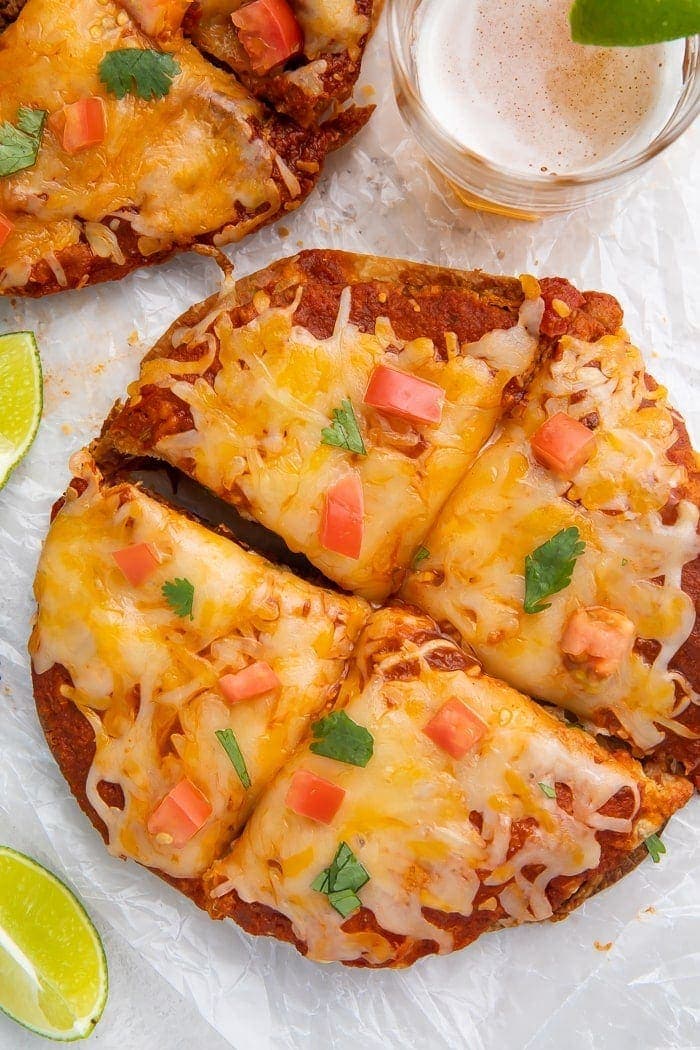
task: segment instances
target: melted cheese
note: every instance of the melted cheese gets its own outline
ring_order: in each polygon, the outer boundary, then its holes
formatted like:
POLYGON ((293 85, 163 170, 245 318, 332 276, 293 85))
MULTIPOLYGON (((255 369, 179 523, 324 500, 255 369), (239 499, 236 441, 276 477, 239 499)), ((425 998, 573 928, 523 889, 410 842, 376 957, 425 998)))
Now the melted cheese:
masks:
POLYGON ((445 363, 429 338, 399 339, 386 318, 379 318, 374 332, 364 333, 350 321, 351 288, 343 291, 333 334, 321 340, 293 321, 299 297, 287 307, 274 308, 263 302, 258 316, 244 327, 233 327, 225 298, 217 312, 189 333, 178 328, 177 340, 197 347, 204 341, 202 360, 185 365, 187 373, 204 373, 210 360, 212 335, 218 345, 220 368, 213 381, 182 379, 183 365, 162 355, 145 361, 139 383, 131 389, 131 404, 137 403, 140 387, 151 384, 170 390, 190 408, 195 428, 160 440, 153 451, 278 533, 294 551, 301 551, 331 579, 371 600, 382 600, 396 585, 446 497, 490 435, 502 412, 502 395, 508 381, 529 371, 537 352, 542 303, 524 303, 520 324, 506 331, 492 331, 475 344, 465 344, 445 363), (442 421, 438 426, 412 425, 380 415, 362 403, 373 368, 380 364, 397 367, 442 386, 446 395, 442 421), (360 474, 364 493, 364 536, 359 561, 324 550, 317 540, 325 493, 352 468, 360 474), (333 410, 347 397, 352 401, 368 454, 361 457, 321 443, 321 431, 331 423, 333 410))
POLYGON ((617 832, 621 849, 632 849, 658 825, 654 787, 633 761, 617 762, 579 731, 567 729, 517 692, 482 675, 477 666, 457 671, 435 670, 427 660, 437 647, 448 652, 456 646, 433 633, 431 622, 405 611, 387 609, 373 615, 358 644, 352 668, 337 704, 374 735, 374 755, 365 769, 346 765, 301 749, 267 791, 229 857, 215 865, 207 881, 215 900, 233 889, 246 902, 259 902, 287 915, 298 938, 308 946, 310 958, 321 961, 362 959, 377 965, 391 960, 393 947, 378 934, 349 933, 323 894, 310 890, 313 879, 330 863, 341 840, 347 842, 371 876, 359 893, 363 907, 371 910, 382 929, 413 939, 436 940, 441 953, 453 950, 453 934, 430 923, 423 908, 470 917, 478 895, 501 925, 545 919, 553 914, 547 890, 554 878, 572 877, 571 893, 601 861, 600 833, 617 832), (444 702, 457 697, 487 724, 488 734, 465 758, 456 762, 427 738, 422 729, 444 702), (331 825, 322 825, 287 810, 284 801, 294 771, 303 767, 343 787, 347 794, 331 825), (606 816, 599 811, 625 788, 631 801, 630 817, 606 816), (568 786, 571 793, 571 814, 545 795, 539 784, 568 786), (415 674, 391 680, 398 659, 418 664, 415 674))
POLYGON ((178 877, 194 876, 205 870, 243 825, 260 792, 302 738, 310 719, 330 700, 367 612, 363 602, 317 589, 178 514, 128 484, 103 489, 94 464, 84 453, 73 466, 89 486, 79 498, 71 496, 53 523, 40 560, 36 583, 38 615, 31 643, 34 670, 41 674, 57 664, 67 669, 73 684, 64 690, 92 724, 97 748, 86 786, 88 799, 108 828, 110 850, 178 877), (156 840, 147 832, 147 820, 165 794, 183 777, 188 777, 210 801, 214 815, 181 851, 156 840), (225 702, 216 684, 221 675, 239 670, 256 659, 268 661, 282 683, 278 692, 231 706, 225 702), (111 552, 141 542, 152 543, 161 561, 155 573, 137 589, 130 585, 117 567, 111 552), (194 584, 193 619, 177 617, 160 593, 165 581, 184 577, 194 584), (252 787, 245 792, 214 731, 232 728, 246 761, 252 787), (99 792, 100 781, 119 784, 125 797, 124 810, 106 805, 99 792))
POLYGON ((0 119, 14 122, 21 104, 53 112, 82 97, 96 95, 104 100, 107 134, 103 144, 71 156, 64 152, 54 132, 46 127, 35 166, 0 181, 0 208, 16 226, 0 253, 0 289, 23 286, 33 265, 43 259, 49 261, 64 249, 85 239, 97 255, 120 261, 121 249, 99 224, 108 216, 121 219, 116 234, 130 226, 138 238, 139 251, 145 255, 180 245, 228 224, 229 240, 268 220, 287 198, 280 188, 276 154, 255 129, 265 122, 265 111, 232 77, 213 67, 181 39, 168 45, 181 69, 165 98, 147 102, 130 94, 118 101, 99 80, 98 66, 108 50, 153 46, 114 0, 30 0, 17 22, 5 32, 0 53, 0 119))
POLYGON ((488 670, 527 692, 565 706, 584 719, 607 729, 609 712, 620 722, 623 734, 644 752, 660 745, 668 731, 688 734, 676 719, 688 703, 699 701, 690 683, 669 669, 669 662, 689 636, 695 620, 694 600, 681 589, 682 568, 699 555, 697 506, 682 499, 674 524, 664 524, 660 514, 674 491, 687 481, 685 470, 667 456, 677 437, 673 416, 662 387, 652 394, 646 388, 640 353, 621 338, 607 336, 593 345, 564 338, 560 358, 544 367, 531 389, 520 419, 509 423, 496 443, 486 450, 453 496, 426 543, 432 555, 406 582, 404 594, 440 620, 452 623, 483 660, 488 670), (656 640, 661 649, 651 665, 633 651, 613 677, 601 680, 565 663, 559 644, 566 622, 577 608, 600 605, 622 612, 635 624, 637 637, 656 640), (551 607, 536 616, 523 613, 525 557, 561 528, 576 525, 588 547, 575 566, 571 586, 550 599, 551 607), (598 413, 595 453, 570 483, 536 464, 528 440, 544 419, 562 411, 580 419, 598 413))

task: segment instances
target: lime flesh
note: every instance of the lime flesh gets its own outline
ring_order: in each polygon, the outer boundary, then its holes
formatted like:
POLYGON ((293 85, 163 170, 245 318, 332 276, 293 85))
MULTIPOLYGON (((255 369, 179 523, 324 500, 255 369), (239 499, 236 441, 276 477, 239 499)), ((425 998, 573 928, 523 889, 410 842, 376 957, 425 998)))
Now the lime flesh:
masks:
POLYGON ((664 42, 700 33, 700 0, 637 0, 633 3, 629 0, 576 0, 571 10, 570 17, 573 40, 579 44, 631 47, 664 42))
POLYGON ((34 335, 30 331, 0 335, 0 489, 3 486, 32 443, 37 432, 42 412, 43 394, 41 363, 34 335))
POLYGON ((88 1036, 102 1014, 107 997, 108 979, 105 955, 99 936, 84 908, 71 891, 55 876, 32 859, 7 847, 0 847, 0 1009, 13 1019, 38 1034, 55 1040, 70 1041, 88 1036))

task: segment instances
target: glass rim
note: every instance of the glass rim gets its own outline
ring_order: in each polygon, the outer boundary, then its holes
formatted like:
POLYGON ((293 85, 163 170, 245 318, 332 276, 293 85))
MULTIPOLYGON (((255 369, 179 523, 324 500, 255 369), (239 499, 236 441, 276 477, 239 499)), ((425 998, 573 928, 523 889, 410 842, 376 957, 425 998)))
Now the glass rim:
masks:
POLYGON ((695 67, 677 101, 673 112, 651 142, 631 155, 588 172, 559 175, 523 174, 489 160, 457 139, 439 122, 423 100, 407 60, 408 41, 402 30, 401 16, 412 7, 417 8, 423 0, 387 0, 389 46, 396 87, 407 97, 421 125, 420 130, 416 129, 414 121, 409 121, 421 145, 428 142, 436 164, 456 182, 462 183, 465 168, 470 167, 474 173, 486 174, 499 181, 499 190, 526 191, 540 199, 537 203, 546 204, 565 190, 589 190, 599 186, 601 194, 610 183, 630 175, 668 148, 691 126, 700 112, 700 34, 685 39, 684 65, 691 58, 695 67))

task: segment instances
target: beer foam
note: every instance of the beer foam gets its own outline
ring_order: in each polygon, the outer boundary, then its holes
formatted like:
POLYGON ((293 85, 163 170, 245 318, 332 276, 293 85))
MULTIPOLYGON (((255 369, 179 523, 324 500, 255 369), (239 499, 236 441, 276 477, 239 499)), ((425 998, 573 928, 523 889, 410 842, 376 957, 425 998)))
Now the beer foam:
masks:
POLYGON ((668 120, 681 88, 683 42, 629 49, 586 47, 572 42, 567 18, 571 0, 422 0, 413 52, 419 88, 425 105, 444 128, 462 144, 498 166, 529 175, 582 173, 636 152, 651 141, 668 120))

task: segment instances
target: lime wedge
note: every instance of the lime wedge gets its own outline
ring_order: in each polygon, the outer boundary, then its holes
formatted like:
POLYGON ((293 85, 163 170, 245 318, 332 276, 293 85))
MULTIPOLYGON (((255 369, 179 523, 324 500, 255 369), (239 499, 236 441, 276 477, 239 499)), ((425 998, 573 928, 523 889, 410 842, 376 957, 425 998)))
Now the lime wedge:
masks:
POLYGON ((35 337, 30 331, 0 335, 0 487, 1 489, 34 440, 41 417, 43 401, 43 390, 41 364, 35 337))
POLYGON ((108 985, 106 960, 99 936, 81 903, 59 879, 32 859, 7 847, 0 846, 0 1009, 16 1021, 38 1034, 52 1039, 70 1041, 87 1037, 100 1018, 106 1001, 108 985))
POLYGON ((629 47, 653 44, 690 36, 700 33, 700 0, 605 0, 576 0, 569 14, 573 39, 576 43, 611 47, 620 46, 629 47))

